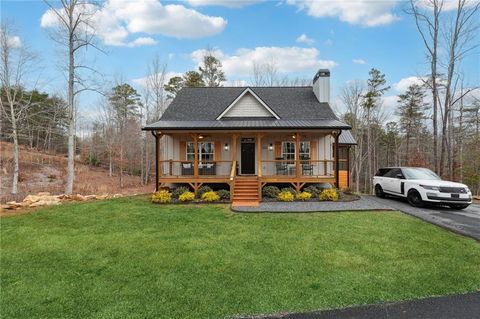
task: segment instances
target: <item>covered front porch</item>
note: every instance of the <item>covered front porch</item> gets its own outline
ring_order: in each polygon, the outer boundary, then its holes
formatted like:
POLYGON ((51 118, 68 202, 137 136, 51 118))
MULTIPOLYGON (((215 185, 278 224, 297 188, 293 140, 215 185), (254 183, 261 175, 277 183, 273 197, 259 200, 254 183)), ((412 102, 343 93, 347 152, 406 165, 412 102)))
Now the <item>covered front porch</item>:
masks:
POLYGON ((196 192, 202 184, 228 184, 233 195, 236 178, 254 177, 258 182, 258 192, 261 197, 261 189, 265 184, 291 184, 298 192, 305 184, 327 182, 340 187, 349 185, 341 185, 341 179, 348 176, 348 152, 344 157, 340 156, 341 148, 338 142, 340 130, 309 130, 307 131, 221 132, 184 132, 152 131, 156 141, 157 160, 156 165, 157 188, 171 184, 184 183, 189 184, 196 192), (343 171, 345 176, 341 176, 343 171))

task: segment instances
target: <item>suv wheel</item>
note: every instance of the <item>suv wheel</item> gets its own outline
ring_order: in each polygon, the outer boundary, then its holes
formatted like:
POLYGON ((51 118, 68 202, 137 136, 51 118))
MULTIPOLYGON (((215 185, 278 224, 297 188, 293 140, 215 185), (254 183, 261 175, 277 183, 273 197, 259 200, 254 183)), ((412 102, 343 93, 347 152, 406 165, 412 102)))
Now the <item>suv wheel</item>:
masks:
POLYGON ((418 191, 414 190, 411 190, 408 192, 407 199, 409 203, 409 204, 415 207, 423 207, 424 205, 424 203, 421 196, 418 191))
POLYGON ((449 207, 453 209, 464 209, 468 207, 470 205, 468 204, 450 204, 449 207))
POLYGON ((376 184, 375 187, 375 195, 380 198, 384 198, 385 197, 385 193, 383 191, 382 186, 381 188, 380 184, 376 184))

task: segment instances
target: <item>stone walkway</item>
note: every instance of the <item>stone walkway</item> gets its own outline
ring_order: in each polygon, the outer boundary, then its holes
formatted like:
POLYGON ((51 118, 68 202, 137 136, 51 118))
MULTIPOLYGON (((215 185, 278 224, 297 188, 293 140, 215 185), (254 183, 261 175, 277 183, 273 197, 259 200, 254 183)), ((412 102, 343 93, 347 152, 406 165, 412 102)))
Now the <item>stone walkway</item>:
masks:
POLYGON ((232 207, 233 211, 241 213, 254 213, 258 212, 275 213, 291 213, 314 212, 326 212, 349 211, 356 211, 395 210, 390 206, 373 200, 369 197, 363 196, 358 200, 347 202, 333 202, 329 201, 319 202, 261 202, 258 207, 232 207))

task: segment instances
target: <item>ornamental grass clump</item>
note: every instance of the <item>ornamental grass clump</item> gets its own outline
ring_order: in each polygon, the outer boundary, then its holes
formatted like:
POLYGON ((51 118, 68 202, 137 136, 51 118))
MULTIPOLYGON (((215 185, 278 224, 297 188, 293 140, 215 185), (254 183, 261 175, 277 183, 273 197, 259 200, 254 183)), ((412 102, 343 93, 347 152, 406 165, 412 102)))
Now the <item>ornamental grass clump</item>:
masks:
POLYGON ((291 192, 287 191, 281 191, 277 196, 277 198, 279 201, 290 202, 294 200, 294 196, 291 192))
POLYGON ((303 201, 310 200, 312 198, 312 194, 308 192, 304 191, 303 192, 297 193, 296 198, 298 200, 303 201))
POLYGON ((336 189, 332 188, 330 189, 325 189, 320 193, 319 198, 322 201, 337 201, 338 199, 338 194, 336 189))
POLYGON ((297 193, 297 191, 292 187, 287 187, 283 188, 279 191, 284 192, 289 192, 294 195, 298 194, 297 193))
POLYGON ((171 193, 167 190, 161 190, 157 192, 156 192, 152 195, 151 200, 154 203, 163 203, 161 204, 170 203, 172 200, 172 193, 171 193))
POLYGON ((206 192, 201 195, 201 199, 206 202, 212 202, 220 200, 220 196, 215 192, 213 191, 210 191, 206 192))
POLYGON ((272 198, 276 198, 280 192, 280 189, 276 186, 264 186, 262 190, 262 195, 265 197, 272 198))
POLYGON ((217 193, 220 198, 220 199, 225 200, 231 199, 230 198, 230 193, 229 191, 224 189, 221 189, 217 191, 217 193))
POLYGON ((172 192, 172 197, 176 199, 179 199, 179 196, 184 193, 187 192, 191 191, 190 190, 189 188, 184 186, 182 186, 175 188, 172 192))
POLYGON ((193 192, 187 191, 178 196, 178 198, 181 202, 185 202, 192 201, 195 199, 195 194, 193 192))

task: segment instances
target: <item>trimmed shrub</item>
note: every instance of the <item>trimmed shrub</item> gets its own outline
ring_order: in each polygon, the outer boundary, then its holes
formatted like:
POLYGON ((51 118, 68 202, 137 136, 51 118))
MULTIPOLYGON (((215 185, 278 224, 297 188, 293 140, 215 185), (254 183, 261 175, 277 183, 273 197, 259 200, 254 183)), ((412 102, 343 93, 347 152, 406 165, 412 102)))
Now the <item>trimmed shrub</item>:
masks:
POLYGON ((338 200, 338 194, 336 189, 332 188, 330 189, 326 189, 321 192, 319 196, 319 199, 322 201, 334 201, 338 200))
POLYGON ((192 201, 195 199, 195 194, 193 192, 187 191, 179 195, 178 199, 183 202, 192 201))
POLYGON ((279 193, 280 193, 280 189, 278 187, 274 186, 264 186, 262 190, 262 195, 265 197, 272 198, 276 198, 279 193))
POLYGON ((303 201, 304 201, 308 200, 312 198, 312 194, 308 192, 304 191, 302 192, 301 192, 296 195, 296 199, 303 201))
POLYGON ((172 192, 172 197, 176 199, 178 199, 180 195, 186 192, 190 192, 190 190, 189 188, 184 186, 182 186, 175 188, 172 192))
POLYGON ((297 193, 297 192, 294 188, 290 187, 286 187, 284 188, 283 188, 279 191, 284 192, 289 192, 294 195, 298 194, 297 193))
POLYGON ((201 199, 206 202, 212 202, 220 200, 220 196, 215 192, 213 191, 209 191, 202 194, 201 199))
POLYGON ((303 192, 307 192, 311 194, 313 198, 314 197, 318 197, 319 193, 319 189, 317 187, 313 186, 308 186, 303 189, 303 192))
POLYGON ((318 183, 320 184, 316 184, 315 186, 319 191, 320 192, 326 189, 330 189, 334 188, 332 184, 328 183, 318 183))
POLYGON ((203 194, 207 192, 211 192, 213 191, 211 187, 204 185, 199 188, 197 192, 197 196, 200 198, 202 198, 203 194))
POLYGON ((222 189, 220 190, 218 190, 217 193, 221 200, 222 199, 226 200, 230 199, 230 192, 228 190, 222 189))
POLYGON ((279 201, 290 202, 294 200, 294 196, 291 192, 287 191, 281 191, 277 196, 277 198, 279 201))
POLYGON ((172 193, 171 193, 167 190, 161 190, 157 192, 156 192, 152 195, 151 200, 154 203, 170 203, 172 199, 172 193))

